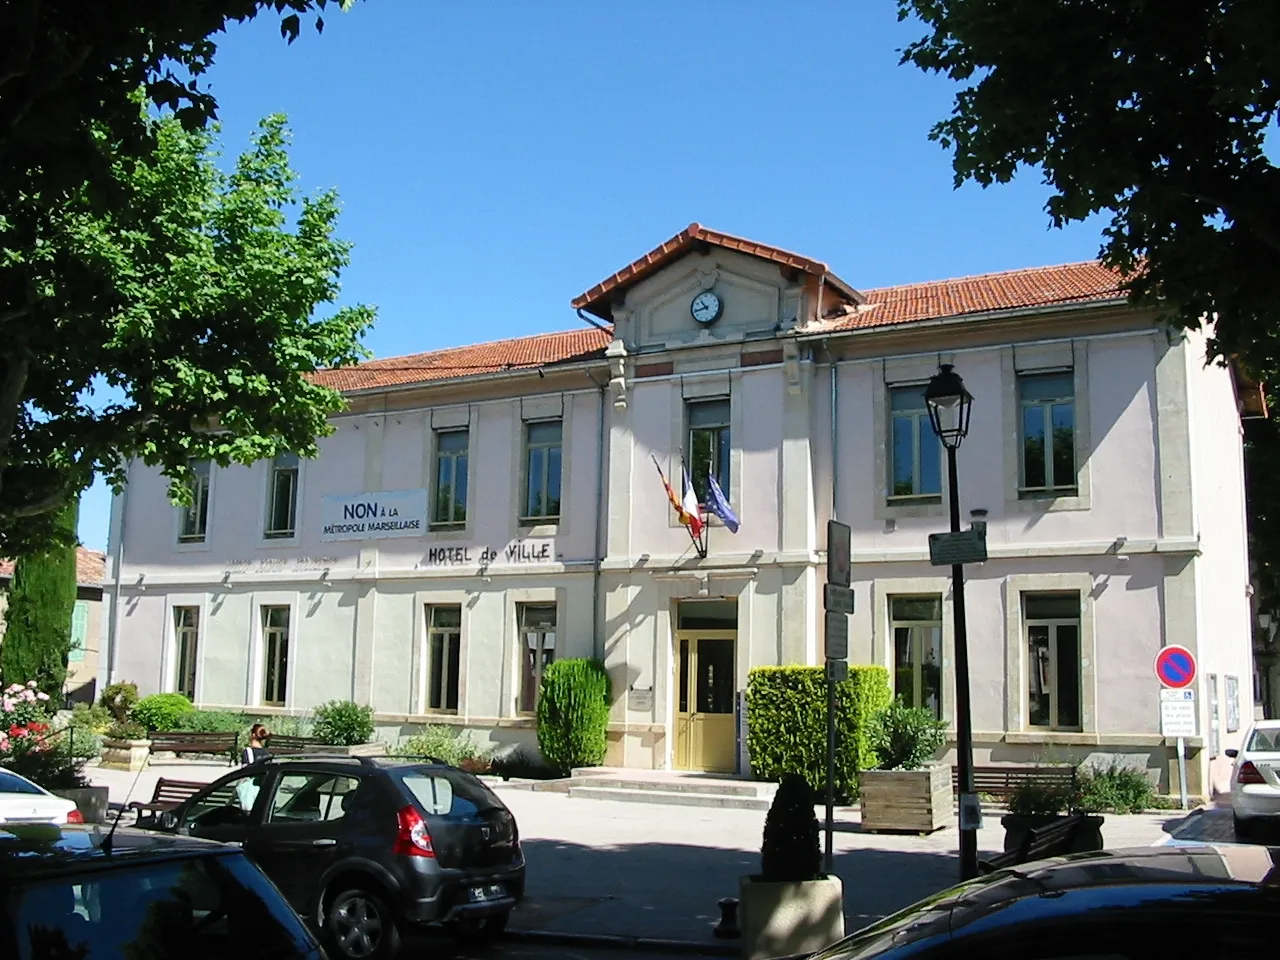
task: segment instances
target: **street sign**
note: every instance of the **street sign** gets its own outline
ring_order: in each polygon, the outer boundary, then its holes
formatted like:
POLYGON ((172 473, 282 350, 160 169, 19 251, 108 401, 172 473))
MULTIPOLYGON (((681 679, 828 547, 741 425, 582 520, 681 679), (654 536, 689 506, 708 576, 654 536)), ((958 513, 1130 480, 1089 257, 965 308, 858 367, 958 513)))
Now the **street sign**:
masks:
POLYGON ((854 593, 851 587, 841 585, 833 583, 824 584, 823 595, 824 607, 826 611, 847 614, 853 614, 855 609, 854 593))
POLYGON ((832 660, 830 659, 826 661, 826 672, 829 679, 837 683, 848 679, 848 662, 842 659, 838 660, 832 660))
POLYGON ((1179 689, 1190 687, 1196 678, 1197 666, 1195 657, 1189 649, 1179 645, 1167 645, 1157 653, 1154 664, 1156 676, 1165 687, 1179 689))
POLYGON ((825 655, 828 660, 848 660, 848 618, 847 614, 828 610, 825 615, 825 655))
POLYGON ((1162 699, 1160 704, 1161 712, 1161 735, 1167 738, 1189 738, 1197 736, 1197 710, 1193 691, 1185 691, 1193 695, 1184 699, 1172 700, 1162 699))
POLYGON ((931 534, 928 538, 931 564, 935 566, 949 566, 985 562, 988 558, 985 533, 985 529, 972 529, 958 532, 931 534))
POLYGON ((847 524, 832 520, 828 522, 827 535, 827 582, 847 587, 851 584, 851 527, 847 524))

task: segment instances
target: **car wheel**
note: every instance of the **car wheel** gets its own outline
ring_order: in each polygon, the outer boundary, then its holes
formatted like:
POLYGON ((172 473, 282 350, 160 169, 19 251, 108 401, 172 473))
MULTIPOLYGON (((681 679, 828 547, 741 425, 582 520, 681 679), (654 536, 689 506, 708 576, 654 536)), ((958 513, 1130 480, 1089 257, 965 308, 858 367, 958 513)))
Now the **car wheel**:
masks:
POLYGON ((484 942, 493 939, 505 930, 510 916, 509 911, 485 917, 460 920, 457 927, 457 934, 459 938, 470 942, 484 942))
POLYGON ((354 888, 342 891, 332 899, 325 921, 326 931, 338 954, 348 960, 388 960, 397 954, 400 944, 399 931, 389 908, 383 899, 369 890, 354 888))

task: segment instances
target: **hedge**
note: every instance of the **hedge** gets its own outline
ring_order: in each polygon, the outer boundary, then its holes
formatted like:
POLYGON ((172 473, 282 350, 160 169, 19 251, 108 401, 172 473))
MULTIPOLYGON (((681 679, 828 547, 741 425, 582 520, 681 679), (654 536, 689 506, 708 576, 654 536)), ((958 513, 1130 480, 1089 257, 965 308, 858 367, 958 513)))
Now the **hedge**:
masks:
MULTIPOLYGON (((748 745, 752 769, 762 779, 779 781, 789 773, 801 774, 815 791, 826 791, 826 685, 824 668, 803 666, 756 667, 749 672, 747 693, 748 745)), ((836 796, 847 803, 858 797, 857 771, 877 767, 877 758, 870 741, 871 719, 892 702, 888 671, 877 665, 849 665, 849 679, 837 685, 837 727, 836 796)))
POLYGON ((607 731, 611 702, 611 680, 603 662, 584 658, 553 661, 544 670, 537 708, 537 737, 541 753, 551 766, 565 774, 575 767, 597 766, 603 763, 607 750, 607 731))

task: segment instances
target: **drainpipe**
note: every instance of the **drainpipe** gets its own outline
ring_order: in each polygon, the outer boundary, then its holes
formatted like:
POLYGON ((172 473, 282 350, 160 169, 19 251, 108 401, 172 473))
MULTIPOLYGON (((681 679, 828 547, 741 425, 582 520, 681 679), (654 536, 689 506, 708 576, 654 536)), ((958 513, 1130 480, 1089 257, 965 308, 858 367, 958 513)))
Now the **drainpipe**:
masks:
POLYGON ((121 502, 116 540, 114 547, 112 596, 106 655, 106 670, 104 687, 113 682, 115 670, 120 605, 123 547, 125 536, 128 500, 133 460, 131 457, 124 487, 121 493, 121 502))
POLYGON ((603 498, 603 482, 606 465, 605 454, 605 416, 608 379, 602 384, 597 382, 592 374, 587 374, 599 391, 597 452, 595 535, 595 560, 593 572, 593 649, 597 657, 603 658, 602 640, 603 632, 603 618, 600 605, 601 567, 605 552, 604 534, 605 526, 603 519, 607 514, 603 498))

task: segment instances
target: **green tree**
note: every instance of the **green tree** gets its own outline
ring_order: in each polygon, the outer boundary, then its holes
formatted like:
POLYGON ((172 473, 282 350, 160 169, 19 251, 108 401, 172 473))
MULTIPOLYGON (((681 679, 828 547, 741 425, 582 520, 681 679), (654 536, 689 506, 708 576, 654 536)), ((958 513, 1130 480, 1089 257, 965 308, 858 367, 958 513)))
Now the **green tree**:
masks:
MULTIPOLYGON (((368 307, 347 307, 317 318, 316 309, 338 299, 340 270, 348 264, 350 245, 332 237, 339 206, 334 190, 299 198, 288 159, 285 118, 273 115, 263 123, 230 174, 217 168, 211 131, 186 131, 175 118, 153 120, 155 149, 145 157, 119 159, 111 172, 136 220, 126 226, 98 210, 86 188, 47 212, 30 247, 9 252, 40 292, 28 318, 0 336, 0 552, 13 556, 40 549, 58 535, 53 513, 98 472, 119 488, 132 456, 163 471, 178 502, 186 502, 193 460, 248 464, 286 450, 312 457, 316 438, 330 431, 326 416, 342 407, 339 394, 308 379, 317 369, 354 362, 364 354, 358 342, 374 316, 368 307), (91 388, 104 383, 116 388, 122 400, 97 407, 86 399, 91 388)), ((46 206, 40 197, 19 196, 18 218, 30 220, 46 206)))
POLYGON ((0 643, 0 674, 5 685, 36 680, 39 689, 55 700, 60 700, 72 641, 71 630, 77 587, 75 532, 78 518, 78 501, 74 501, 56 514, 57 524, 64 536, 61 541, 41 552, 24 555, 17 559, 9 590, 3 639, 0 643))

